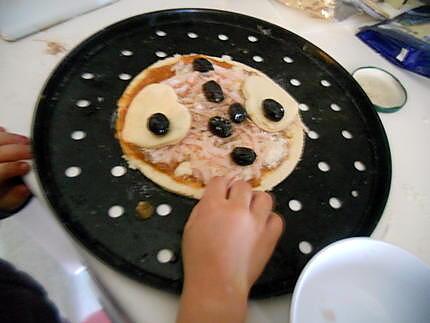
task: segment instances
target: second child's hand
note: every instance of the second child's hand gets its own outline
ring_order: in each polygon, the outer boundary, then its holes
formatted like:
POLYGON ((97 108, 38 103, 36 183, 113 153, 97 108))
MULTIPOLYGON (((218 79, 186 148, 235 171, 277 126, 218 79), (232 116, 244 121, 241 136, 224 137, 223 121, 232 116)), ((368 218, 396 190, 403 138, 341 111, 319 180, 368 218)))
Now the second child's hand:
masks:
POLYGON ((23 160, 30 159, 32 156, 28 138, 20 135, 8 133, 5 129, 0 127, 0 212, 12 212, 24 204, 31 194, 30 190, 19 178, 29 172, 30 168, 29 164, 23 160))

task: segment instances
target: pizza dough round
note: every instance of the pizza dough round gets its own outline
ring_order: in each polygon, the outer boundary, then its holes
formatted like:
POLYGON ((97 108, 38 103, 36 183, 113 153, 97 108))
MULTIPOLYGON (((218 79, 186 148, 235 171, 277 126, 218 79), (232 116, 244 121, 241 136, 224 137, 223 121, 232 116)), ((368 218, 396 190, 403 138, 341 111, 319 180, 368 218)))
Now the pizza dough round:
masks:
MULTIPOLYGON (((192 55, 177 56, 161 60, 150 66, 136 76, 126 89, 118 102, 118 117, 116 125, 117 135, 123 151, 124 157, 128 162, 130 167, 141 171, 145 176, 165 189, 178 194, 198 199, 202 196, 204 189, 201 185, 196 185, 195 183, 179 181, 155 165, 148 162, 143 158, 143 154, 139 154, 135 146, 127 142, 123 136, 124 123, 130 104, 135 96, 147 85, 160 82, 172 76, 173 72, 169 73, 171 66, 184 59, 191 60, 195 58, 202 57, 206 58, 212 61, 232 67, 236 66, 264 78, 266 82, 271 82, 276 83, 267 76, 261 72, 241 63, 210 56, 191 54, 192 55)), ((275 168, 266 170, 262 175, 258 185, 253 189, 265 191, 270 190, 285 179, 294 169, 301 157, 304 145, 304 127, 297 112, 295 120, 289 120, 288 129, 283 132, 288 142, 288 156, 275 168)), ((179 171, 184 172, 189 171, 189 165, 185 165, 179 171)))

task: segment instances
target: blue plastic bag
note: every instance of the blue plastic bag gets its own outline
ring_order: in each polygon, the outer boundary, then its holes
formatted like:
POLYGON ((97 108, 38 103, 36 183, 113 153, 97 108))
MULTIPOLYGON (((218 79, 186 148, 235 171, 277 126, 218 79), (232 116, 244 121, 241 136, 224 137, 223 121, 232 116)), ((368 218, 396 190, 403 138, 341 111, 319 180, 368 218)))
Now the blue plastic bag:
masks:
POLYGON ((391 62, 406 69, 430 78, 430 6, 426 5, 417 8, 404 13, 394 18, 372 26, 368 26, 361 28, 357 36, 364 42, 391 62))

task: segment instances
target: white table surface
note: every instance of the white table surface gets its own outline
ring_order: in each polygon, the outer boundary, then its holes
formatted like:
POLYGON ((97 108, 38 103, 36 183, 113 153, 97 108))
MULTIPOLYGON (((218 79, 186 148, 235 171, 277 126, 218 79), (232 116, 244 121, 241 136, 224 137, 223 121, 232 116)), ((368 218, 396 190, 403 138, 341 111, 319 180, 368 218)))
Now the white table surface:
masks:
MULTIPOLYGON (((390 196, 382 218, 371 237, 393 243, 411 252, 430 265, 430 184, 430 151, 429 147, 430 133, 430 80, 405 71, 393 66, 358 40, 354 35, 358 26, 373 22, 365 17, 354 17, 340 23, 327 22, 308 17, 300 11, 286 8, 275 1, 263 0, 251 0, 245 1, 223 0, 177 1, 173 0, 155 1, 122 0, 112 5, 87 14, 14 43, 0 42, 0 124, 9 130, 29 135, 35 102, 40 91, 53 69, 71 49, 93 33, 115 22, 140 13, 170 8, 189 7, 215 8, 239 12, 257 17, 279 25, 296 33, 312 42, 324 50, 351 72, 358 67, 368 65, 382 67, 397 76, 406 88, 409 96, 406 106, 397 113, 380 115, 389 139, 392 156, 393 174, 390 196), (67 50, 57 55, 47 54, 45 41, 61 42, 67 50)), ((133 322, 173 322, 176 313, 178 298, 174 296, 137 283, 119 274, 82 250, 78 252, 91 270, 105 286, 116 301, 133 322)), ((79 263, 73 263, 76 254, 66 234, 53 219, 49 211, 35 201, 28 206, 35 215, 22 221, 22 226, 28 227, 34 238, 66 263, 70 260, 70 270, 79 269, 79 263), (46 229, 49 225, 49 235, 42 234, 46 229)), ((286 295, 265 300, 250 302, 248 322, 273 323, 288 321, 290 296, 286 295)), ((33 187, 37 190, 37 184, 30 178, 33 187)))

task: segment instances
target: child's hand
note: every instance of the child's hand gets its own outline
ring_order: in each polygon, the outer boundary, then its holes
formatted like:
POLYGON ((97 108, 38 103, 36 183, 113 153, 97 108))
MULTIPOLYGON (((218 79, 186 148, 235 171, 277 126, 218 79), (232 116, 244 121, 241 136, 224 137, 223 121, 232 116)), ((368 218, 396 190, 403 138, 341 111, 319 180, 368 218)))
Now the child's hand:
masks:
POLYGON ((4 128, 0 128, 0 211, 13 211, 23 204, 31 194, 28 188, 23 184, 16 181, 16 178, 25 175, 31 167, 25 162, 20 161, 31 158, 31 150, 29 144, 29 139, 23 136, 7 133, 4 128))
POLYGON ((283 229, 283 222, 281 218, 272 212, 272 199, 269 194, 262 192, 253 192, 251 186, 243 181, 238 181, 229 186, 229 181, 225 178, 217 177, 212 180, 207 187, 203 197, 194 209, 185 227, 182 248, 185 276, 184 287, 178 321, 190 323, 199 322, 240 322, 244 320, 249 290, 262 272, 274 249, 283 229))

